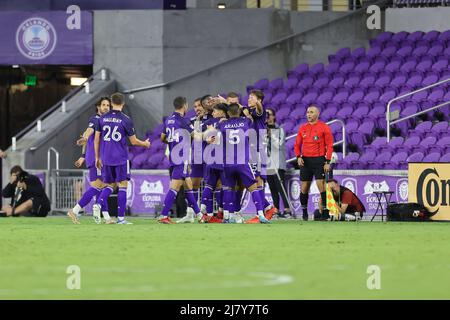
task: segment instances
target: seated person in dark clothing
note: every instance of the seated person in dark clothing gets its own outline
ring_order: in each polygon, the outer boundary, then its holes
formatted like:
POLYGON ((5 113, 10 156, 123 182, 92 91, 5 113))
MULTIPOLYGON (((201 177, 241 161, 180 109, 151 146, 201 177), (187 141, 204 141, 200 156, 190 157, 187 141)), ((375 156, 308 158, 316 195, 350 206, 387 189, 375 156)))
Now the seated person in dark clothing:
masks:
POLYGON ((32 175, 25 171, 19 166, 14 166, 10 172, 10 182, 3 190, 1 195, 5 198, 11 198, 11 203, 2 208, 3 214, 5 216, 19 216, 42 217, 46 217, 50 209, 50 202, 38 177, 32 175))
POLYGON ((329 179, 328 183, 335 199, 336 205, 339 210, 338 220, 343 221, 361 220, 363 214, 366 210, 363 204, 355 194, 349 189, 341 185, 334 179, 329 179))

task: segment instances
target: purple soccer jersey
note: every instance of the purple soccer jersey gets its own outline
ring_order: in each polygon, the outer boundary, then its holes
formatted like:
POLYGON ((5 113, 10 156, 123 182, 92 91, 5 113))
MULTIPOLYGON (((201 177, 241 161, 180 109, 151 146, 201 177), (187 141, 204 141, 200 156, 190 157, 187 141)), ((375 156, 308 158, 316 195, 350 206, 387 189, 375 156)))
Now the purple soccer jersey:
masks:
POLYGON ((170 162, 170 166, 184 165, 182 164, 189 159, 189 155, 184 153, 183 148, 184 144, 188 144, 190 150, 191 142, 191 138, 190 134, 194 131, 194 127, 189 121, 189 120, 181 116, 178 112, 174 112, 171 116, 167 117, 164 123, 164 129, 163 133, 165 133, 169 148, 170 156, 169 158, 170 162), (180 144, 180 152, 175 155, 173 153, 174 149, 180 144))
POLYGON ((135 135, 135 130, 131 119, 121 111, 116 110, 112 110, 100 117, 96 130, 101 133, 101 147, 100 154, 103 165, 110 166, 119 166, 126 165, 128 161, 128 152, 127 137, 135 135))
POLYGON ((223 146, 224 167, 243 164, 248 164, 250 160, 249 147, 249 140, 248 133, 252 126, 252 121, 245 117, 237 117, 228 119, 219 123, 217 128, 220 133, 220 137, 216 137, 216 139, 220 139, 220 142, 223 146))
MULTIPOLYGON (((222 158, 218 161, 214 161, 216 154, 215 155, 215 150, 213 149, 210 155, 208 152, 204 152, 204 157, 207 164, 206 172, 207 176, 210 168, 219 170, 223 170, 223 165, 222 158)), ((206 127, 205 131, 208 127, 213 127, 214 129, 219 130, 219 126, 221 118, 211 118, 205 123, 206 127)))
POLYGON ((98 122, 100 118, 100 115, 96 114, 96 115, 92 116, 89 120, 88 128, 92 128, 94 130, 94 134, 93 134, 89 137, 87 142, 85 155, 86 167, 89 168, 95 167, 95 161, 94 140, 96 127, 98 127, 98 122))

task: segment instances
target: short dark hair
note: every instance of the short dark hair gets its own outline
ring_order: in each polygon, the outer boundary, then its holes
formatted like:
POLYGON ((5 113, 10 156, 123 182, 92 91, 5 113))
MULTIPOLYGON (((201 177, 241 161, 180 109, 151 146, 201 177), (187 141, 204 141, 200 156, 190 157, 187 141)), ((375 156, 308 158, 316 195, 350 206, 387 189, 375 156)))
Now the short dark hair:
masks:
POLYGON ((12 167, 10 171, 11 176, 13 173, 17 174, 23 172, 23 169, 18 165, 16 165, 12 167))
POLYGON ((198 97, 200 98, 196 98, 194 101, 194 103, 198 101, 201 103, 202 97, 198 97))
POLYGON ((339 185, 339 182, 335 179, 330 179, 326 182, 333 182, 339 185))
POLYGON ((238 116, 239 114, 240 106, 238 104, 234 103, 233 103, 229 105, 228 106, 228 114, 231 116, 238 116))
POLYGON ((186 99, 185 97, 179 96, 174 99, 173 104, 174 108, 177 110, 181 109, 185 105, 187 100, 186 99))
POLYGON ((115 105, 124 105, 124 100, 125 100, 123 95, 122 94, 117 92, 112 95, 111 96, 111 103, 115 105))
POLYGON ((236 93, 234 92, 230 92, 227 94, 227 98, 239 98, 239 95, 236 93))
POLYGON ((261 90, 253 89, 255 90, 251 90, 249 94, 251 94, 255 95, 258 99, 262 101, 264 98, 264 94, 261 90))
POLYGON ((268 111, 272 112, 273 115, 276 116, 276 113, 274 109, 270 108, 266 108, 266 113, 268 111))
POLYGON ((207 94, 200 98, 200 103, 201 101, 202 106, 204 106, 204 101, 207 99, 213 97, 209 94, 207 94))
POLYGON ((228 105, 223 103, 220 103, 216 105, 212 108, 215 109, 220 110, 224 112, 225 114, 226 115, 227 115, 228 109, 228 105))

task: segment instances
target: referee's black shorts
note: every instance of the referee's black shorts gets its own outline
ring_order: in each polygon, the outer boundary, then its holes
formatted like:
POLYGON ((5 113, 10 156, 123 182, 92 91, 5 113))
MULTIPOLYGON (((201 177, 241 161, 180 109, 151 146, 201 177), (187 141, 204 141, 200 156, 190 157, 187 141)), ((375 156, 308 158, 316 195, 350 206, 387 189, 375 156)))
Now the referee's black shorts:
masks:
POLYGON ((325 155, 320 157, 302 157, 304 161, 304 166, 300 167, 300 177, 301 181, 312 181, 315 176, 316 180, 325 179, 324 164, 326 163, 326 159, 325 155))

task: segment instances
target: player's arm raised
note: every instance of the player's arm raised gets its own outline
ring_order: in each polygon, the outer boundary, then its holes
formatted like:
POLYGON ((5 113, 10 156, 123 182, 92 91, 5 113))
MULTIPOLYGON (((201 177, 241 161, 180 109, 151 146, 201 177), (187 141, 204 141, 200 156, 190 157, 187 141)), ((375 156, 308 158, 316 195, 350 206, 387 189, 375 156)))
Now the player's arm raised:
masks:
POLYGON ((133 136, 129 136, 130 143, 134 146, 138 146, 146 148, 148 148, 150 147, 150 143, 149 139, 147 139, 144 141, 141 140, 136 137, 136 135, 131 135, 133 136))

